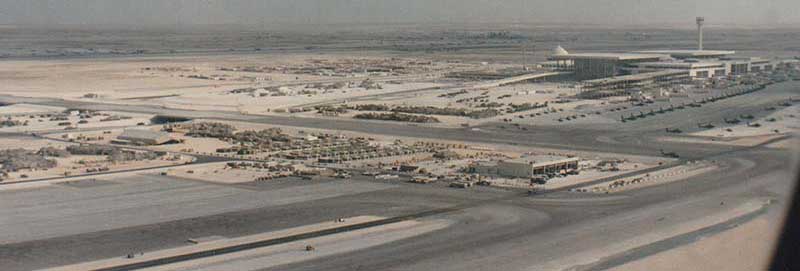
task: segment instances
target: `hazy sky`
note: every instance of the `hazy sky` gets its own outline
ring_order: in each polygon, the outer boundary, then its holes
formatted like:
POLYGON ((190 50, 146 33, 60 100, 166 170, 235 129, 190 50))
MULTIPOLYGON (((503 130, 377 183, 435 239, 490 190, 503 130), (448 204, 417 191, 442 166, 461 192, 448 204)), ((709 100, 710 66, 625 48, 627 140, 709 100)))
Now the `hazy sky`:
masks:
POLYGON ((740 26, 767 25, 800 26, 800 0, 260 0, 12 0, 0 0, 0 24, 51 24, 138 25, 142 26, 161 25, 180 26, 210 24, 228 24, 267 25, 271 23, 303 24, 358 23, 435 23, 448 22, 452 23, 473 22, 568 23, 622 25, 682 25, 690 27, 695 16, 704 15, 710 25, 736 25, 740 26))

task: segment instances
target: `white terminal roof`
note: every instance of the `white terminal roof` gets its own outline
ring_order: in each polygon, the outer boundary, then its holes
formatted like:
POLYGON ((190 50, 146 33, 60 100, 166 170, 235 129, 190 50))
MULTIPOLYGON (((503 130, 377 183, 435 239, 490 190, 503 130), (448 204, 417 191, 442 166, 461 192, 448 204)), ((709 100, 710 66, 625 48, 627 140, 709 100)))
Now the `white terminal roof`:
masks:
POLYGON ((552 50, 551 55, 554 56, 567 55, 570 53, 564 49, 564 48, 559 45, 560 46, 558 46, 552 50))
POLYGON ((703 57, 710 57, 731 55, 735 54, 735 51, 719 50, 649 50, 645 51, 637 51, 633 53, 650 54, 660 54, 669 55, 673 57, 680 58, 703 57))
POLYGON ((655 59, 659 59, 665 57, 664 55, 656 54, 645 54, 623 53, 572 53, 565 55, 553 55, 551 59, 564 60, 586 59, 605 60, 619 61, 626 60, 634 60, 655 59))
POLYGON ((770 62, 770 60, 759 57, 728 57, 720 59, 723 60, 742 61, 748 61, 754 63, 763 63, 770 62))

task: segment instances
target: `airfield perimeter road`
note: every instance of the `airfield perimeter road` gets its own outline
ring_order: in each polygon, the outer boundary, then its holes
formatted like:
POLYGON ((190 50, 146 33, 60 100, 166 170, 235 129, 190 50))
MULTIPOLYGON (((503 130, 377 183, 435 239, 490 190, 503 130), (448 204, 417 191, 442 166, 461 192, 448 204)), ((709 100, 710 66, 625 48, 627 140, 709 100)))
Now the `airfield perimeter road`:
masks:
MULTIPOLYGON (((791 189, 791 163, 798 160, 792 151, 767 146, 745 147, 653 141, 654 136, 664 136, 663 125, 690 129, 701 121, 718 121, 729 114, 756 113, 762 107, 797 95, 798 82, 771 85, 766 90, 725 100, 698 108, 647 118, 639 122, 572 126, 535 126, 527 131, 498 129, 491 124, 478 130, 435 128, 388 123, 264 116, 248 116, 224 112, 202 112, 127 105, 107 105, 46 99, 0 97, 0 101, 33 103, 78 108, 140 112, 364 132, 380 134, 491 143, 512 144, 658 156, 658 148, 678 152, 683 158, 712 160, 720 169, 677 182, 609 195, 587 195, 561 192, 528 198, 520 191, 481 187, 468 190, 390 182, 381 182, 359 177, 346 184, 333 181, 223 185, 146 175, 120 180, 108 180, 109 184, 61 185, 27 191, 4 191, 0 199, 7 204, 1 217, 0 270, 26 270, 121 256, 132 252, 149 251, 185 245, 185 239, 209 236, 235 237, 357 215, 400 216, 481 201, 485 203, 430 217, 436 219, 448 219, 456 223, 446 229, 365 249, 278 266, 263 265, 271 270, 411 270, 546 270, 598 261, 608 253, 617 254, 658 241, 661 233, 671 233, 678 226, 735 210, 744 204, 757 204, 776 199, 767 209, 775 210, 791 189)), ((223 270, 239 270, 242 264, 263 259, 257 255, 243 259, 235 259, 211 267, 223 270)), ((668 243, 658 245, 665 249, 671 247, 668 243)))
POLYGON ((676 152, 686 158, 694 158, 717 152, 733 150, 735 148, 717 144, 702 144, 659 142, 654 141, 654 136, 659 135, 664 136, 666 127, 683 129, 688 132, 696 130, 697 123, 704 122, 720 123, 723 118, 743 114, 764 115, 763 108, 800 95, 800 82, 794 81, 768 86, 765 90, 712 103, 699 108, 692 108, 626 123, 570 125, 571 124, 537 126, 527 131, 507 130, 499 129, 493 124, 488 124, 476 130, 472 128, 438 128, 415 125, 370 121, 306 118, 287 116, 265 116, 243 115, 237 112, 197 111, 139 105, 107 104, 46 98, 28 98, 0 95, 0 102, 11 103, 26 103, 74 108, 142 113, 156 114, 190 118, 197 118, 240 121, 300 127, 352 131, 386 135, 486 143, 494 143, 592 151, 598 151, 645 155, 659 155, 659 149, 676 152))

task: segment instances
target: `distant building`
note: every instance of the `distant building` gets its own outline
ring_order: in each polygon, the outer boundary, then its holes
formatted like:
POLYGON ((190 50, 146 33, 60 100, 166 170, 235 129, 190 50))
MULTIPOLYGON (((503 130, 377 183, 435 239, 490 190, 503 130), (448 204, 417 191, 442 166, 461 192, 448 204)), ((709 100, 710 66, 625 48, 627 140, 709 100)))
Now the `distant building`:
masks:
POLYGON ((509 160, 493 161, 483 161, 477 162, 469 166, 468 171, 470 173, 501 176, 505 177, 528 178, 532 177, 536 175, 558 172, 562 170, 572 170, 578 168, 579 157, 567 157, 548 155, 536 155, 538 156, 523 157, 509 160))
POLYGON ((168 133, 143 129, 125 129, 122 134, 117 137, 116 143, 123 143, 135 145, 159 145, 164 144, 172 140, 168 133))
POLYGON ((698 17, 698 48, 686 50, 656 50, 636 51, 628 53, 590 52, 578 53, 571 53, 559 46, 552 50, 547 62, 540 62, 539 66, 557 71, 573 71, 574 78, 581 82, 581 91, 580 96, 586 98, 598 98, 610 96, 626 95, 630 92, 638 92, 667 87, 676 84, 687 83, 691 80, 698 80, 719 77, 735 76, 749 73, 768 72, 781 67, 786 66, 785 62, 771 61, 766 59, 734 56, 735 51, 727 50, 704 50, 702 44, 702 26, 705 21, 703 17, 698 17))

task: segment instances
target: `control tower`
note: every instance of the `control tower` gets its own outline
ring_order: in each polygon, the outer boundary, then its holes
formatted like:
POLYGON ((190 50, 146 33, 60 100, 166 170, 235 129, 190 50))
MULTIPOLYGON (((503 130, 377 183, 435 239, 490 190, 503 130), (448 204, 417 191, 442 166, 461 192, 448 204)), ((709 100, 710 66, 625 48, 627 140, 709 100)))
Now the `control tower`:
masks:
POLYGON ((698 30, 698 50, 701 51, 703 50, 703 33, 704 17, 697 17, 696 20, 696 22, 698 30))

